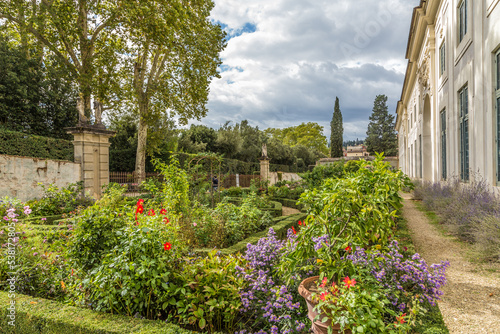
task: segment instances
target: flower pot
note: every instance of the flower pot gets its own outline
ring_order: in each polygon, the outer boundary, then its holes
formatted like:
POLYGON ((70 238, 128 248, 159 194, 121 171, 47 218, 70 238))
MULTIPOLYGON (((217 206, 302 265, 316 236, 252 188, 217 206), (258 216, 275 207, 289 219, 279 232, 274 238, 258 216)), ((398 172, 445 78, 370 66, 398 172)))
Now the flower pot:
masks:
MULTIPOLYGON (((315 322, 316 317, 319 313, 313 309, 318 304, 312 300, 312 294, 316 292, 317 287, 316 283, 319 279, 319 276, 313 276, 315 277, 310 277, 302 281, 298 288, 298 291, 301 296, 305 298, 307 304, 308 310, 308 316, 312 323, 311 331, 316 334, 327 334, 329 326, 333 331, 333 333, 342 333, 340 329, 340 324, 332 324, 330 320, 323 322, 321 320, 324 316, 320 316, 315 322)), ((343 332, 344 333, 349 334, 351 333, 350 329, 343 332)))

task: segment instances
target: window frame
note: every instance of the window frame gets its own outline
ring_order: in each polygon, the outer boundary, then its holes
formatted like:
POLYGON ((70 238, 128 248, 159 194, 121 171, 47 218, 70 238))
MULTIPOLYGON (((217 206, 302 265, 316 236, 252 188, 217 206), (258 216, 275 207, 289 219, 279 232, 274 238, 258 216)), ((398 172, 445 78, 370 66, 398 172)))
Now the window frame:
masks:
POLYGON ((443 40, 439 49, 439 57, 440 72, 440 76, 441 76, 445 73, 446 69, 446 40, 443 40))
POLYGON ((467 0, 462 0, 458 5, 457 20, 458 36, 458 40, 459 44, 462 42, 467 34, 468 30, 468 4, 467 0))
POLYGON ((469 137, 469 114, 468 110, 469 106, 468 95, 468 84, 465 84, 458 92, 458 106, 459 126, 460 160, 460 178, 462 182, 468 182, 470 179, 470 150, 469 146, 470 142, 469 137))
POLYGON ((446 129, 446 108, 443 108, 440 113, 440 125, 441 132, 440 130, 441 146, 441 176, 442 180, 446 180, 447 178, 447 150, 446 129))

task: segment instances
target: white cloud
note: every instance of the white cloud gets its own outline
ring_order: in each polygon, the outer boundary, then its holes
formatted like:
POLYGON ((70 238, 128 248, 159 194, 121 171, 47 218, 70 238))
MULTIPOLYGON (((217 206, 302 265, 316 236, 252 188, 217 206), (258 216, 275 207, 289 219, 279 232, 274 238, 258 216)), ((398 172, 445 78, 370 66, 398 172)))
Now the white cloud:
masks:
POLYGON ((329 123, 331 119, 335 97, 339 96, 344 122, 344 139, 364 138, 374 99, 377 94, 386 94, 389 98, 389 111, 394 112, 396 102, 400 96, 406 63, 404 57, 412 9, 418 2, 412 4, 405 0, 387 0, 383 1, 363 0, 255 0, 251 1, 231 0, 215 0, 216 5, 212 13, 212 19, 223 24, 231 37, 226 48, 221 55, 224 66, 220 79, 213 80, 208 106, 209 114, 201 123, 216 127, 228 120, 239 122, 244 119, 261 128, 294 126, 307 121, 317 122, 325 127, 325 134, 329 135, 329 123))

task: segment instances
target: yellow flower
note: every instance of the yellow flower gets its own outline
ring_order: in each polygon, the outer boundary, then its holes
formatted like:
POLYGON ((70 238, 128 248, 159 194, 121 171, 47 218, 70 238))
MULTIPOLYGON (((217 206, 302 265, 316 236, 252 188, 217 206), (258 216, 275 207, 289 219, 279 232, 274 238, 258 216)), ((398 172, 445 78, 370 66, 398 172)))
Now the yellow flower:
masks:
POLYGON ((64 282, 62 280, 61 282, 61 286, 64 291, 66 288, 66 286, 64 282))
POLYGON ((380 248, 381 250, 381 245, 379 244, 378 244, 374 247, 379 250, 380 248))
POLYGON ((321 264, 323 261, 324 260, 318 259, 317 260, 317 264, 321 264))

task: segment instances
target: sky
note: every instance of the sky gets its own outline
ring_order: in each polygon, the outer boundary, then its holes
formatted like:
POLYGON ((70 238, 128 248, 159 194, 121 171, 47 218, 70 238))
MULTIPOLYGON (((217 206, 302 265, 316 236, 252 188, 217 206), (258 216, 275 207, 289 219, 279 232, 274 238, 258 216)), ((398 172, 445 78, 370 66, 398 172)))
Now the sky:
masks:
POLYGON ((222 26, 227 34, 228 44, 221 54, 220 78, 214 78, 210 86, 208 114, 200 123, 216 129, 227 121, 238 123, 245 119, 260 129, 296 126, 304 122, 315 122, 324 127, 324 134, 330 138, 330 123, 334 109, 335 98, 339 97, 344 129, 344 140, 364 139, 375 97, 380 94, 387 94, 389 113, 395 114, 396 104, 400 98, 407 62, 405 55, 413 6, 418 6, 419 0, 214 0, 215 6, 211 14, 211 19, 222 26))

